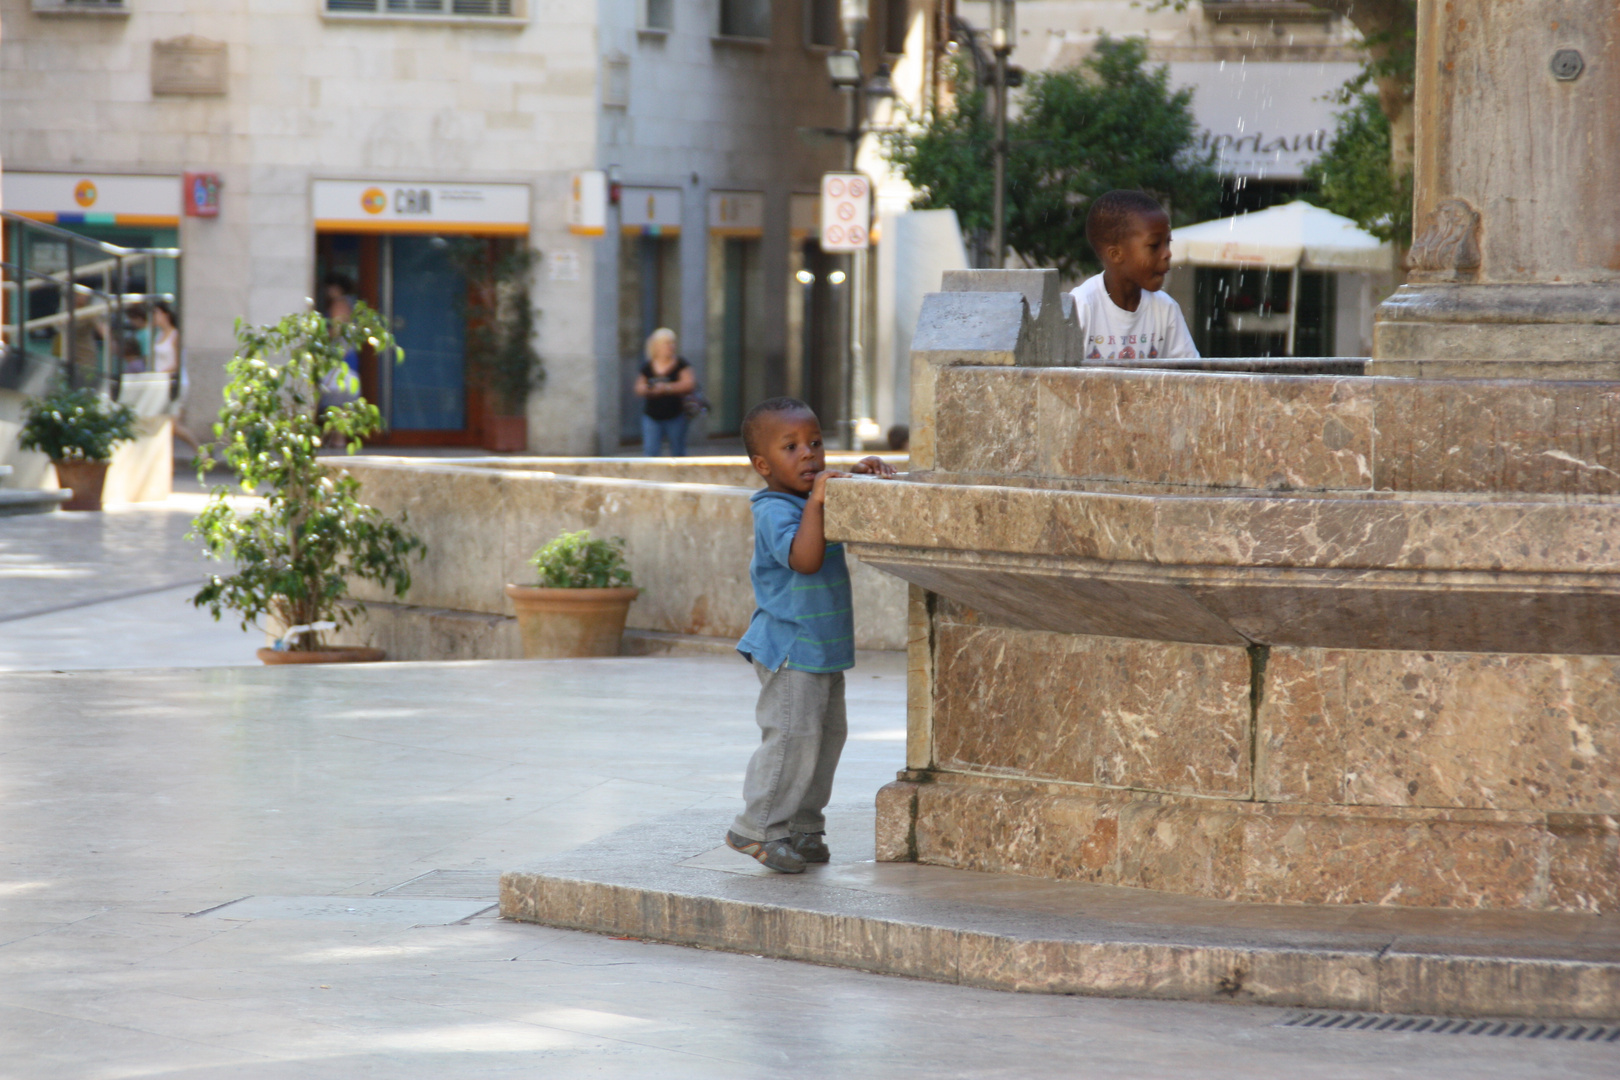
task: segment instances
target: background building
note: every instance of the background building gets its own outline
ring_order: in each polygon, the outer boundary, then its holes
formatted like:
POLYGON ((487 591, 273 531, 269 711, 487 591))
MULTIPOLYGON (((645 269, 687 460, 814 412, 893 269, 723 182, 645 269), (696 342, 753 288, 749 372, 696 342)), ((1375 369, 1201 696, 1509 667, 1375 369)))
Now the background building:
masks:
MULTIPOLYGON (((745 403, 768 393, 797 392, 831 403, 840 301, 813 241, 819 174, 842 166, 846 144, 813 131, 845 124, 845 103, 827 81, 824 54, 839 43, 836 0, 44 0, 0 0, 5 207, 123 244, 177 243, 185 252, 177 281, 194 416, 218 401, 237 317, 264 323, 322 296, 320 282, 337 272, 391 318, 409 359, 395 370, 364 373, 398 444, 477 444, 484 405, 466 379, 465 327, 456 305, 466 287, 453 256, 462 239, 531 244, 541 256, 532 289, 547 380, 528 406, 530 448, 553 453, 613 453, 634 431, 638 404, 627 389, 647 331, 673 327, 716 405, 712 427, 733 430, 745 403), (179 207, 183 173, 218 175, 219 216, 187 217, 179 207), (578 218, 575 179, 601 172, 616 196, 599 220, 578 218)), ((877 0, 866 32, 869 70, 889 46, 927 38, 923 5, 877 0)))
MULTIPOLYGON (((179 293, 194 428, 218 401, 238 317, 258 324, 325 298, 322 282, 335 273, 391 318, 409 359, 401 367, 363 370, 366 393, 382 405, 393 445, 479 445, 489 406, 467 375, 465 253, 528 243, 540 256, 531 291, 547 380, 527 405, 529 448, 557 454, 615 453, 636 440, 639 403, 628 390, 646 334, 660 325, 675 329, 713 404, 708 431, 733 434, 746 404, 775 392, 806 396, 826 418, 866 413, 883 429, 909 416, 909 336, 922 295, 968 258, 951 211, 910 212, 911 189, 885 165, 875 134, 860 139, 856 161, 876 182, 873 272, 866 277, 865 381, 850 404, 844 376, 853 288, 848 257, 823 254, 817 242, 819 176, 846 164, 848 98, 828 84, 826 54, 844 44, 840 0, 0 0, 0 148, 5 208, 125 245, 178 245, 185 253, 177 273, 154 285, 179 293), (217 217, 188 216, 181 195, 186 173, 219 179, 217 217)), ((1227 174, 1228 213, 1291 199, 1334 126, 1328 95, 1358 68, 1355 31, 1346 23, 1293 0, 1205 0, 1179 12, 1121 0, 1020 0, 1014 63, 1030 70, 1076 65, 1101 35, 1144 36, 1175 84, 1195 87, 1194 109, 1227 174)), ((894 126, 949 91, 947 50, 990 19, 983 0, 867 0, 862 52, 868 77, 882 64, 895 96, 872 100, 870 127, 894 126)), ((1305 351, 1365 354, 1381 282, 1343 274, 1305 290, 1319 309, 1305 351)), ((1258 351, 1254 342, 1219 337, 1218 270, 1174 274, 1171 285, 1208 350, 1258 351)), ((0 400, 0 426, 14 418, 17 402, 0 400)))

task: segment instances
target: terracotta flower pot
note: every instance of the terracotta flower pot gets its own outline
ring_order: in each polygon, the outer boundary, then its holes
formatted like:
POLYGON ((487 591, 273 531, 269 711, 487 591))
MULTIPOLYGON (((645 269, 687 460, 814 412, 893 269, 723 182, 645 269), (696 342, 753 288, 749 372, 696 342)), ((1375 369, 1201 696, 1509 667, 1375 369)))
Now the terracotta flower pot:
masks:
POLYGON ((101 511, 104 484, 109 462, 82 459, 66 460, 53 460, 59 485, 72 490, 72 497, 62 505, 62 509, 70 511, 101 511))
POLYGON ((529 659, 604 656, 617 656, 630 604, 639 594, 639 588, 554 589, 507 584, 505 588, 515 607, 522 640, 524 657, 529 659))
POLYGON ((257 649, 257 657, 266 665, 379 662, 387 656, 384 650, 371 647, 334 647, 332 648, 300 651, 296 650, 280 651, 269 648, 257 649))
POLYGON ((492 452, 507 453, 527 450, 527 421, 525 416, 509 416, 494 414, 489 414, 484 417, 482 439, 483 448, 492 452))

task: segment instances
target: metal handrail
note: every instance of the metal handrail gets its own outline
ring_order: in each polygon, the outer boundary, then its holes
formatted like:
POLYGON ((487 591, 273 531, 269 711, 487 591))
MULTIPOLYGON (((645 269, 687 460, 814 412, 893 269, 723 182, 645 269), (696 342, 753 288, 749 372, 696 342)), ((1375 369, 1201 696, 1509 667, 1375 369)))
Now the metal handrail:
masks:
MULTIPOLYGON (((19 357, 40 356, 27 348, 31 333, 56 330, 56 340, 46 355, 63 366, 72 385, 91 372, 81 371, 76 361, 80 321, 111 317, 99 347, 93 377, 115 396, 121 387, 127 326, 124 314, 126 305, 142 306, 158 301, 175 302, 174 293, 126 291, 132 262, 145 263, 148 287, 153 283, 158 259, 173 259, 178 264, 182 249, 128 247, 95 239, 12 212, 0 211, 0 220, 17 239, 17 261, 0 258, 6 280, 0 293, 12 309, 0 334, 0 342, 9 337, 19 357), (27 239, 31 235, 60 240, 67 245, 67 266, 60 271, 43 272, 27 266, 27 239), (49 287, 59 290, 58 311, 31 317, 35 291, 49 287), (75 252, 81 249, 101 255, 102 259, 76 266, 75 252), (83 282, 83 277, 98 278, 103 287, 98 289, 83 282), (77 306, 76 297, 92 298, 84 307, 77 306)), ((178 357, 170 394, 178 394, 183 359, 178 357)))

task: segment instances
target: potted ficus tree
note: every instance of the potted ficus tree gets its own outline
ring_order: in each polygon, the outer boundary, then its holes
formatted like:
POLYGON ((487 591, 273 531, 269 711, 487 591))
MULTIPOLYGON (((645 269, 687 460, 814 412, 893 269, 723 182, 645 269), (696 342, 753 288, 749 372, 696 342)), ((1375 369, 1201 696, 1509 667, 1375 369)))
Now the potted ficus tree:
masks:
POLYGON ((62 388, 29 404, 19 440, 21 448, 45 452, 55 467, 59 484, 73 493, 62 509, 76 511, 100 511, 107 469, 117 444, 135 439, 135 413, 127 406, 113 402, 95 390, 62 388))
POLYGON ((359 482, 317 457, 322 444, 341 438, 351 454, 382 424, 378 409, 360 397, 320 407, 322 388, 358 389, 344 354, 370 348, 381 358, 398 354, 391 336, 374 310, 360 304, 349 322, 333 322, 314 311, 290 315, 267 327, 237 326, 237 350, 227 369, 229 379, 215 441, 202 449, 197 462, 201 477, 219 461, 234 472, 242 490, 263 496, 263 506, 247 511, 236 509, 221 486, 195 521, 191 536, 202 540, 211 556, 236 563, 236 573, 212 577, 192 600, 219 620, 227 608, 240 616, 243 630, 268 615, 281 633, 276 646, 257 653, 264 663, 348 662, 383 659, 379 649, 327 647, 324 632, 352 624, 365 607, 349 595, 350 579, 370 580, 403 597, 410 585, 409 561, 426 550, 402 517, 398 523, 359 500, 359 482))
POLYGON ((525 659, 618 655, 630 603, 639 595, 625 560, 622 539, 592 539, 588 530, 559 535, 537 551, 528 563, 538 572, 539 582, 533 586, 509 584, 505 587, 517 614, 525 659))
POLYGON ((530 393, 545 380, 542 360, 534 346, 535 314, 530 294, 533 269, 539 255, 522 242, 468 238, 453 242, 452 260, 468 281, 463 306, 467 338, 468 379, 479 392, 483 406, 479 424, 484 448, 496 452, 524 451, 528 446, 526 410, 530 393))

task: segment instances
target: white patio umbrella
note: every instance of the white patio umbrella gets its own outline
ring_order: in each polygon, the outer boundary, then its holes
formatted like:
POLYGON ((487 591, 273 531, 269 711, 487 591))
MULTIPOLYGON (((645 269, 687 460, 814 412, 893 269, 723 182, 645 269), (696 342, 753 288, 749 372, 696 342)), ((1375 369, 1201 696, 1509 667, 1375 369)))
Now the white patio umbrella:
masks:
POLYGON ((1172 263, 1182 265, 1285 270, 1291 271, 1287 354, 1294 355, 1300 270, 1370 272, 1386 271, 1393 267, 1393 247, 1359 228, 1353 221, 1299 200, 1265 210, 1173 229, 1172 240, 1172 263))

